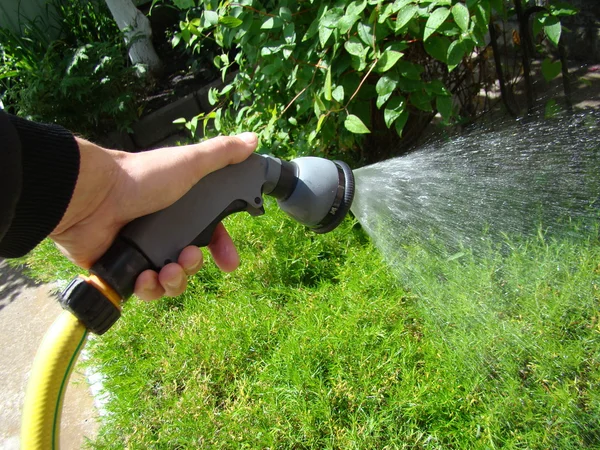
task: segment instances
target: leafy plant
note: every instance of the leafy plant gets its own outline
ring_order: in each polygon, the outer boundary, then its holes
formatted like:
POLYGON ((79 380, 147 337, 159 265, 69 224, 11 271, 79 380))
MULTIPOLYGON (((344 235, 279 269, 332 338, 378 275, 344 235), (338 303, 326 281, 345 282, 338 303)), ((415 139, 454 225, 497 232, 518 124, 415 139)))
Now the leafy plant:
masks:
POLYGON ((23 31, 19 34, 0 28, 1 56, 5 63, 0 70, 0 81, 4 92, 1 98, 11 112, 42 122, 54 122, 91 137, 97 137, 109 129, 125 129, 139 116, 136 97, 143 85, 138 76, 143 67, 128 65, 126 50, 119 30, 102 3, 72 0, 68 2, 54 1, 51 10, 54 16, 50 23, 59 24, 58 37, 53 40, 48 38, 47 24, 38 19, 23 24, 23 31))
MULTIPOLYGON (((288 153, 315 153, 315 149, 334 154, 346 154, 361 145, 366 151, 360 156, 364 159, 377 159, 388 156, 380 149, 393 148, 403 150, 412 145, 437 113, 445 125, 473 119, 481 109, 479 98, 481 89, 492 90, 496 82, 496 73, 488 68, 492 60, 487 38, 492 17, 506 19, 516 14, 510 3, 503 0, 399 0, 387 3, 377 0, 297 1, 293 0, 257 1, 173 0, 174 4, 188 13, 172 43, 199 50, 208 41, 215 41, 224 51, 213 60, 223 75, 236 70, 235 79, 221 89, 211 91, 209 98, 214 107, 214 127, 220 132, 257 131, 268 148, 277 149, 280 145, 288 153), (401 135, 403 146, 397 145, 401 135)), ((554 5, 542 23, 549 39, 556 41, 559 36, 556 19, 567 10, 554 5)))

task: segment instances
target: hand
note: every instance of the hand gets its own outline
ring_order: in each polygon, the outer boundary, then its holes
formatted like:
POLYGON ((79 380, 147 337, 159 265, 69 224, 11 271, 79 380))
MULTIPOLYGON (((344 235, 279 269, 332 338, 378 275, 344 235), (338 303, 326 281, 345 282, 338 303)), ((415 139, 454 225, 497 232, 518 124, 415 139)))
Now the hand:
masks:
MULTIPOLYGON (((134 219, 165 208, 180 198, 204 176, 227 165, 243 162, 257 147, 257 136, 252 133, 244 133, 238 136, 214 138, 195 145, 165 148, 134 154, 105 149, 81 139, 77 139, 81 154, 79 177, 70 203, 61 221, 50 236, 59 248, 69 259, 82 268, 89 269, 108 249, 123 226, 134 219)), ((143 272, 136 281, 134 294, 145 300, 157 299, 164 295, 173 296, 181 294, 186 288, 188 275, 194 274, 201 268, 203 261, 202 252, 196 247, 190 246, 182 250, 177 263, 170 263, 157 272, 150 270, 143 272)), ((239 264, 239 257, 232 241, 224 227, 220 224, 215 230, 209 249, 217 265, 224 271, 234 271, 239 264)))

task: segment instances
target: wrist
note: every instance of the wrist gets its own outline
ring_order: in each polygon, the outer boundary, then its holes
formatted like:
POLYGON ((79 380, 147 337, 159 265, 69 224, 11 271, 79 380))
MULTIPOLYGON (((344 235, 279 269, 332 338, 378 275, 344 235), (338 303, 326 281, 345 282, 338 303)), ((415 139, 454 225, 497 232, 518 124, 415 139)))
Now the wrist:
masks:
POLYGON ((107 202, 117 181, 120 166, 118 161, 123 157, 122 152, 106 149, 84 139, 75 137, 80 156, 79 172, 71 200, 61 221, 53 231, 49 237, 56 236, 75 225, 90 218, 93 214, 99 211, 101 206, 107 202))

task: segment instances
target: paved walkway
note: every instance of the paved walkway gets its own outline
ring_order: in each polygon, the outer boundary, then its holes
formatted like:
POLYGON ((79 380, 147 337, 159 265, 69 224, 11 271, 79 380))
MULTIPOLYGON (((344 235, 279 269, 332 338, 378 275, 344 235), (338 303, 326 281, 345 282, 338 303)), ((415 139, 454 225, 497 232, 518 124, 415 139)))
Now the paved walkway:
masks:
MULTIPOLYGON (((0 450, 19 450, 20 419, 24 398, 24 391, 34 356, 44 334, 61 310, 56 299, 52 294, 52 285, 37 285, 19 271, 8 266, 5 262, 0 260, 0 378, 2 385, 0 392, 0 450)), ((86 437, 92 438, 97 434, 98 425, 90 391, 80 368, 76 366, 65 398, 61 428, 61 448, 68 450, 82 448, 86 437)))

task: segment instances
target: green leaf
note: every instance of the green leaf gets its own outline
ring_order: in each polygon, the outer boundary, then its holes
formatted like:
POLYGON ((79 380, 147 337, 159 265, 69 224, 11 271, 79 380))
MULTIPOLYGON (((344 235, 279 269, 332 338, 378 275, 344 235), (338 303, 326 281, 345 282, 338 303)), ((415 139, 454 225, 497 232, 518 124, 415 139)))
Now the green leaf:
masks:
POLYGON ((283 21, 278 17, 267 17, 267 19, 262 23, 261 28, 262 29, 268 29, 266 30, 276 29, 282 27, 283 23, 283 21))
POLYGON ((324 114, 319 117, 316 129, 317 133, 321 130, 322 125, 327 116, 328 115, 324 114))
POLYGON ((260 50, 261 57, 262 56, 270 56, 279 53, 284 47, 286 45, 281 42, 283 41, 276 41, 278 42, 273 42, 268 45, 264 45, 260 50))
POLYGON ((375 68, 376 71, 380 73, 384 73, 393 67, 403 55, 403 53, 397 51, 389 50, 389 49, 384 51, 379 60, 375 68))
POLYGON ((421 110, 428 112, 432 112, 431 98, 430 95, 423 91, 415 91, 410 96, 410 101, 412 105, 421 110))
MULTIPOLYGON (((306 32, 302 38, 302 42, 304 42, 310 40, 319 30, 319 23, 318 19, 315 19, 311 24, 306 32)), ((253 17, 250 15, 246 16, 249 17, 253 17)))
POLYGON ((561 24, 558 18, 551 16, 546 19, 544 26, 544 31, 549 40, 557 47, 561 36, 562 28, 561 24))
POLYGON ((443 96, 447 96, 451 95, 441 80, 435 79, 423 85, 425 89, 428 93, 443 96))
POLYGON ((424 71, 423 66, 403 60, 401 60, 396 64, 396 68, 402 76, 411 80, 417 81, 421 80, 421 75, 424 71))
POLYGON ((295 42, 296 38, 295 30, 295 26, 293 22, 292 23, 288 23, 285 27, 283 33, 285 41, 290 44, 295 42))
POLYGON ((412 20, 419 8, 416 5, 412 4, 406 6, 400 10, 397 16, 396 21, 395 31, 397 32, 401 30, 412 20))
POLYGON ((172 47, 176 47, 180 42, 181 41, 182 35, 181 33, 175 33, 171 41, 172 47))
POLYGON ((334 98, 337 102, 342 103, 344 99, 344 89, 342 85, 338 85, 333 91, 332 94, 333 100, 334 98))
POLYGON ((405 6, 410 3, 414 3, 414 0, 395 0, 393 4, 392 3, 393 12, 397 12, 398 11, 405 6))
POLYGON ((324 48, 326 44, 333 32, 333 29, 325 27, 320 27, 319 30, 319 41, 322 47, 324 48))
POLYGON ((194 0, 173 0, 174 5, 178 8, 183 10, 191 8, 196 6, 194 0))
POLYGON ((231 16, 225 16, 220 18, 219 19, 219 23, 224 26, 228 28, 236 28, 240 26, 243 22, 243 21, 238 18, 231 16))
POLYGON ((326 100, 331 101, 332 99, 332 89, 331 70, 331 66, 330 66, 327 71, 326 77, 325 80, 324 92, 324 96, 326 100))
POLYGON ((469 27, 469 23, 470 19, 469 12, 468 8, 462 3, 458 3, 453 6, 451 11, 454 19, 456 23, 462 31, 467 31, 469 27))
POLYGON ((403 129, 408 119, 409 115, 408 111, 405 109, 400 116, 396 119, 395 124, 395 129, 399 136, 402 136, 403 129))
POLYGON ((437 110, 445 120, 449 120, 452 116, 453 107, 452 98, 451 96, 436 96, 436 108, 437 110))
POLYGON ((360 16, 367 4, 366 0, 358 1, 360 0, 356 0, 348 4, 345 14, 351 16, 360 16))
POLYGON ((218 92, 216 88, 210 88, 208 94, 208 100, 210 104, 214 106, 218 101, 218 100, 217 96, 218 92))
POLYGON ((466 52, 466 46, 461 42, 455 39, 450 45, 447 52, 447 62, 450 72, 459 64, 460 64, 466 52))
POLYGON ((427 53, 434 58, 445 63, 447 62, 448 51, 450 46, 450 42, 448 38, 437 34, 423 44, 427 53))
POLYGON ((333 8, 325 13, 319 22, 319 26, 328 28, 332 29, 337 28, 340 20, 344 14, 342 8, 333 8))
POLYGON ((208 10, 203 11, 203 18, 204 22, 203 26, 206 27, 217 25, 219 18, 217 12, 208 10))
POLYGON ((560 2, 556 1, 551 3, 550 8, 551 14, 556 17, 561 16, 569 16, 576 15, 579 11, 578 9, 572 6, 566 2, 560 2))
POLYGON ((377 22, 380 24, 384 23, 390 16, 396 12, 394 9, 394 4, 388 3, 382 10, 377 19, 377 22))
POLYGON ((373 33, 373 29, 371 25, 363 23, 364 22, 359 22, 357 26, 358 35, 363 42, 369 47, 373 45, 374 41, 373 33))
POLYGON ((426 23, 425 28, 423 40, 426 41, 444 22, 448 17, 450 13, 449 9, 445 7, 439 7, 430 15, 426 23))
POLYGON ((355 16, 345 15, 345 16, 341 18, 338 24, 338 28, 340 32, 340 33, 345 34, 349 31, 360 18, 361 17, 357 15, 355 16))
POLYGON ((404 77, 400 77, 398 82, 398 86, 401 91, 410 93, 411 92, 416 92, 424 89, 424 85, 423 81, 419 80, 415 80, 404 77))
POLYGON ((376 92, 378 95, 376 103, 377 108, 382 108, 381 107, 390 97, 393 92, 396 88, 398 84, 398 76, 393 73, 389 74, 381 77, 378 81, 376 85, 376 92))
POLYGON ((355 115, 350 114, 345 120, 344 125, 346 129, 353 133, 358 134, 367 134, 371 132, 360 119, 355 115))
POLYGON ((279 17, 286 22, 290 22, 292 19, 292 14, 289 8, 284 6, 281 6, 279 12, 279 17))
POLYGON ((356 56, 362 56, 365 51, 365 46, 361 43, 359 39, 353 36, 348 40, 344 43, 344 47, 349 54, 356 56))
POLYGON ((282 66, 280 62, 282 60, 278 59, 277 58, 275 63, 269 64, 262 68, 263 69, 259 72, 262 74, 267 75, 272 75, 277 72, 281 71, 282 66))
POLYGON ((389 101, 384 111, 384 121, 389 129, 394 122, 405 110, 405 99, 402 97, 392 97, 389 101))
POLYGON ((562 70, 562 66, 561 61, 557 61, 553 62, 550 58, 545 58, 542 63, 541 69, 543 76, 546 81, 550 81, 555 78, 560 74, 562 70))
POLYGON ((474 10, 475 12, 476 24, 479 30, 483 33, 487 33, 488 29, 488 25, 490 21, 491 15, 491 8, 489 2, 482 2, 477 4, 474 10))
POLYGON ((389 74, 381 77, 378 81, 376 85, 376 91, 378 95, 384 95, 392 93, 396 87, 398 83, 398 79, 397 75, 393 74, 389 74))

